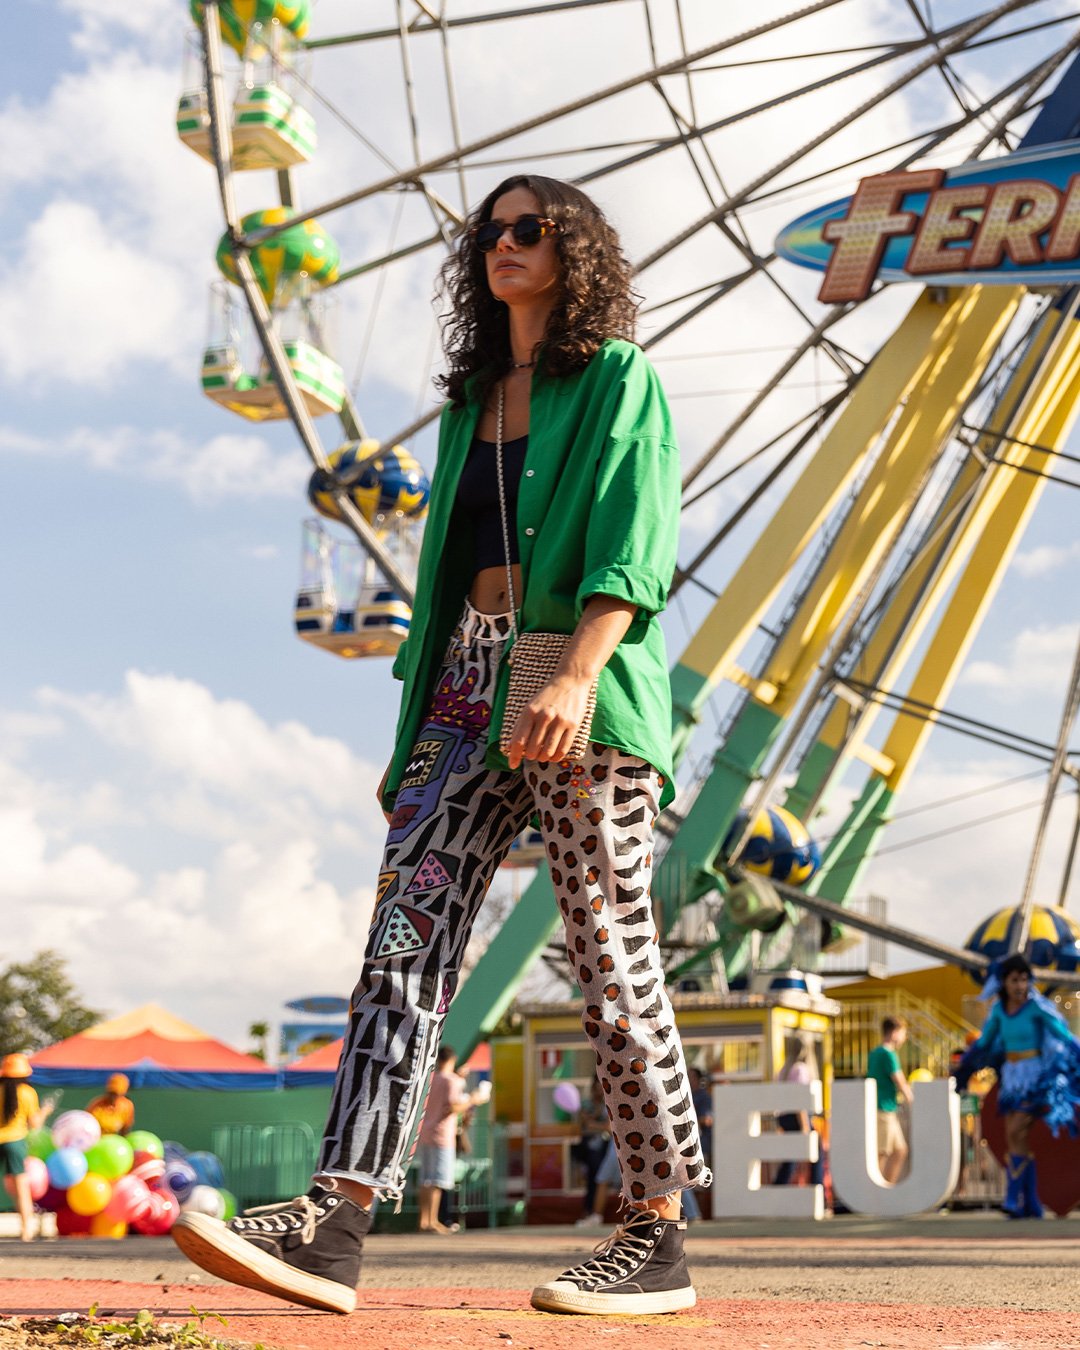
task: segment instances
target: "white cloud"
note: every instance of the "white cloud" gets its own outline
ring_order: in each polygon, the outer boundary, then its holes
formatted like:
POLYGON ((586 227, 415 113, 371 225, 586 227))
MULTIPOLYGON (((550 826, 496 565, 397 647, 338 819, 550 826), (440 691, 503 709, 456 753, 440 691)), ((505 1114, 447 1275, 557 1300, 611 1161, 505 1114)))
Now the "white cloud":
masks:
POLYGON ((384 826, 373 795, 378 772, 334 738, 318 736, 297 722, 268 723, 244 700, 218 698, 196 681, 130 672, 120 693, 109 696, 43 689, 39 698, 48 718, 62 721, 66 743, 90 750, 109 777, 89 786, 42 759, 23 771, 0 759, 0 903, 20 913, 20 955, 48 945, 61 950, 88 1002, 115 1011, 152 997, 218 1034, 240 1040, 253 1006, 272 1018, 287 991, 334 989, 347 994, 358 974, 374 899, 372 886, 355 882, 375 877, 384 826), (161 866, 159 854, 181 861, 161 866))
POLYGON ((373 801, 378 776, 373 766, 358 759, 341 740, 316 735, 297 721, 270 726, 244 700, 216 698, 206 687, 192 680, 128 671, 122 696, 77 695, 46 688, 40 695, 44 707, 72 712, 108 743, 135 752, 157 773, 246 805, 265 807, 268 800, 284 793, 306 798, 320 811, 353 813, 358 802, 373 801))
POLYGON ((80 426, 60 437, 47 439, 0 425, 0 452, 49 456, 66 455, 95 470, 177 485, 197 502, 205 504, 233 498, 281 497, 299 500, 310 473, 310 464, 299 450, 277 451, 257 434, 225 433, 198 443, 168 429, 147 431, 122 425, 104 431, 80 426))
POLYGON ((25 234, 20 255, 0 273, 0 365, 7 381, 42 391, 59 380, 76 385, 103 385, 150 360, 176 365, 184 344, 180 336, 190 298, 179 275, 153 258, 146 250, 120 238, 93 207, 70 199, 51 201, 25 234))
POLYGON ((77 26, 71 33, 71 40, 76 49, 95 55, 111 52, 121 35, 137 38, 141 48, 172 48, 182 17, 186 17, 187 5, 177 6, 173 0, 140 0, 135 6, 123 0, 61 0, 60 6, 77 26))
MULTIPOLYGON (((897 819, 882 841, 882 852, 871 864, 859 891, 886 896, 891 921, 961 947, 979 922, 997 910, 1020 902, 1046 782, 1041 775, 1024 782, 1013 781, 1025 773, 1025 762, 1011 759, 991 761, 927 762, 896 803, 897 819)), ((1036 888, 1036 903, 1055 905, 1075 810, 1073 795, 1068 790, 1055 805, 1036 888)), ((893 947, 891 959, 909 965, 914 959, 893 947)))
POLYGON ((959 684, 982 688, 1010 700, 1026 700, 1037 694, 1062 696, 1077 644, 1077 627, 1074 622, 1055 626, 1047 625, 1023 630, 1010 641, 1004 661, 998 662, 979 660, 970 662, 961 673, 959 684))
POLYGON ((1080 559, 1080 541, 1067 546, 1047 545, 1037 545, 1030 549, 1017 552, 1012 564, 1018 574, 1026 579, 1033 579, 1045 577, 1080 559))
POLYGON ((77 906, 86 900, 93 906, 116 905, 131 897, 137 887, 137 878, 131 870, 109 858, 98 848, 83 844, 53 851, 46 829, 29 809, 5 808, 0 811, 0 855, 4 860, 0 875, 0 897, 21 904, 43 903, 50 907, 77 906))

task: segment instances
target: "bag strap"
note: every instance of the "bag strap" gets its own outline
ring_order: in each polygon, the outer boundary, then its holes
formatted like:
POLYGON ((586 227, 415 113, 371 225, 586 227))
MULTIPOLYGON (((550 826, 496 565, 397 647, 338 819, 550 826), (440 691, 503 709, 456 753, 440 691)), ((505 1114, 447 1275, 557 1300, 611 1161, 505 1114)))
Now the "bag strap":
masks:
POLYGON ((509 529, 502 457, 505 395, 503 382, 500 380, 498 387, 496 431, 496 465, 508 593, 510 600, 510 619, 511 633, 515 643, 518 636, 516 616, 517 607, 510 558, 509 529))

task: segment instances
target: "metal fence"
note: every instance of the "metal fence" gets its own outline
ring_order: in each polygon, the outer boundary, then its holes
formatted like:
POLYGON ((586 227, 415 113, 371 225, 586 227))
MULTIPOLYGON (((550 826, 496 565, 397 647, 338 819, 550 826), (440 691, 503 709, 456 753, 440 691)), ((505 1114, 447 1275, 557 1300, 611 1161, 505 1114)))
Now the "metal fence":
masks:
POLYGON ((318 1144, 313 1130, 306 1122, 296 1121, 262 1126, 255 1124, 221 1124, 211 1128, 211 1149, 221 1160, 227 1186, 236 1196, 241 1208, 274 1203, 304 1194, 309 1188, 317 1157, 318 1144))
MULTIPOLYGON (((223 1124, 212 1127, 211 1147, 221 1160, 228 1188, 235 1194, 240 1208, 277 1203, 307 1192, 318 1154, 318 1141, 307 1122, 284 1122, 265 1126, 254 1124, 223 1124)), ((478 1116, 470 1130, 472 1152, 458 1156, 453 1206, 461 1222, 480 1215, 492 1227, 512 1219, 515 1208, 507 1195, 507 1129, 478 1116)), ((391 1219, 384 1206, 383 1226, 414 1227, 418 1208, 418 1188, 415 1164, 409 1164, 401 1210, 391 1219)))

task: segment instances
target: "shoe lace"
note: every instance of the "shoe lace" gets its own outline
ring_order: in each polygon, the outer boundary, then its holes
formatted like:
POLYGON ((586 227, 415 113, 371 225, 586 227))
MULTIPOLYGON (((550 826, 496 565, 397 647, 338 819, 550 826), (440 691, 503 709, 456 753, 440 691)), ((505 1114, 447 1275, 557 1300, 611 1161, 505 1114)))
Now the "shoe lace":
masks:
POLYGON ((324 1213, 308 1195, 302 1195, 288 1202, 250 1208, 236 1219, 237 1227, 261 1232, 278 1233, 299 1230, 302 1244, 309 1244, 314 1240, 318 1218, 324 1213), (262 1215, 267 1217, 253 1217, 262 1215))
POLYGON ((633 1217, 623 1222, 594 1248, 594 1256, 580 1265, 567 1270, 562 1278, 586 1280, 601 1279, 611 1281, 629 1275, 626 1265, 642 1264, 649 1251, 655 1244, 656 1235, 651 1226, 659 1220, 659 1214, 654 1210, 636 1211, 633 1217))

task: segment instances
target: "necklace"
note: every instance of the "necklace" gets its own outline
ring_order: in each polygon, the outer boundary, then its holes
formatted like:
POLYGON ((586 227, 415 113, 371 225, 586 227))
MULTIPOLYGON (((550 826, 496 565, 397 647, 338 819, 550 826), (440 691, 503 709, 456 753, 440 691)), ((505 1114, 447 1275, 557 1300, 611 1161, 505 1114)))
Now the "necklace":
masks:
POLYGON ((511 368, 516 370, 523 369, 530 369, 535 367, 536 363, 535 359, 527 362, 511 362, 511 368))

